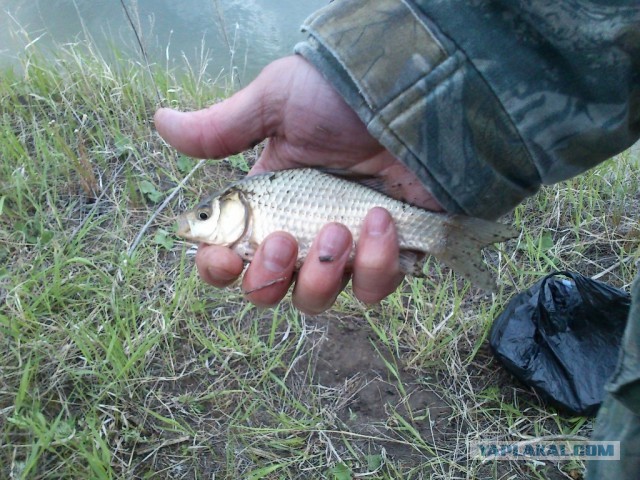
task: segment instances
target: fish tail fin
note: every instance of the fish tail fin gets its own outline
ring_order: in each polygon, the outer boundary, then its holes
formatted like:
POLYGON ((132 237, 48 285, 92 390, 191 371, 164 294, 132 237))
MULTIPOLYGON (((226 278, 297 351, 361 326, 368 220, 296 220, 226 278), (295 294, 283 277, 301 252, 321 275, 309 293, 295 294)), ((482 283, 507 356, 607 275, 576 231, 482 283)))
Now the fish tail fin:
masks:
POLYGON ((447 219, 444 226, 442 248, 431 253, 455 271, 477 286, 488 291, 495 291, 496 284, 481 255, 481 250, 488 245, 516 237, 520 232, 512 226, 476 218, 454 215, 447 219))

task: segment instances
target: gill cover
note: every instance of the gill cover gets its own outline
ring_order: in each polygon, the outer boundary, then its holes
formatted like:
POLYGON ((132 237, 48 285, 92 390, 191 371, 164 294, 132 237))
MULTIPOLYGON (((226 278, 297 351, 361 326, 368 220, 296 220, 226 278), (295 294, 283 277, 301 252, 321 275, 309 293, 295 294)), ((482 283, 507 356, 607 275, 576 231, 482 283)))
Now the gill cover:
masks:
MULTIPOLYGON (((232 245, 240 239, 244 234, 248 226, 249 216, 248 208, 245 201, 241 196, 240 192, 233 190, 211 200, 210 217, 204 220, 200 220, 198 216, 199 209, 196 210, 196 218, 195 222, 201 224, 194 227, 198 230, 206 229, 208 234, 206 239, 203 239, 206 243, 223 246, 228 246, 232 245)), ((192 232, 197 235, 196 231, 192 232)))

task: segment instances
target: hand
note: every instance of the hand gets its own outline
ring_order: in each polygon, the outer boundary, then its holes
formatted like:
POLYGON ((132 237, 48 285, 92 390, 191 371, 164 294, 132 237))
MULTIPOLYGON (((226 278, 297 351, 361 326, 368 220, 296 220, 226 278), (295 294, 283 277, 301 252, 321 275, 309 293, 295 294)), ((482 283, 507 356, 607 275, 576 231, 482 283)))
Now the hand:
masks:
MULTIPOLYGON (((221 158, 246 150, 266 138, 270 140, 249 174, 290 168, 315 166, 341 169, 379 177, 385 184, 402 186, 396 190, 398 195, 413 203, 432 210, 442 209, 424 188, 418 178, 370 135, 363 123, 319 72, 301 57, 293 56, 274 61, 247 87, 226 100, 201 111, 182 113, 167 109, 159 109, 155 115, 156 128, 162 137, 181 152, 194 157, 221 158)), ((320 232, 306 261, 298 273, 293 294, 293 304, 303 312, 317 314, 329 308, 348 280, 344 270, 352 245, 351 233, 341 224, 328 224, 320 232), (319 254, 331 253, 335 261, 327 263, 318 261, 319 254)), ((376 303, 396 289, 402 278, 398 263, 398 248, 395 227, 387 211, 375 207, 366 217, 356 253, 352 276, 354 296, 367 303, 376 303)), ((276 232, 268 237, 260 246, 243 279, 243 287, 250 301, 259 306, 275 305, 284 297, 292 280, 297 248, 296 240, 286 232, 276 232)), ((196 263, 201 278, 214 286, 222 287, 234 282, 243 270, 242 260, 235 252, 223 247, 203 245, 197 250, 196 263)))

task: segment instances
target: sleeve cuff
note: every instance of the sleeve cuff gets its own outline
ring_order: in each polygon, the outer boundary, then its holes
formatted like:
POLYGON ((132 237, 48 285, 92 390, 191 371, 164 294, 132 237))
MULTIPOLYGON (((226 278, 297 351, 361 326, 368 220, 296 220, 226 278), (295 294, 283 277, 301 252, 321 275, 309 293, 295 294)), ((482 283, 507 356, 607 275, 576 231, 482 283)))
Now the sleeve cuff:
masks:
POLYGON ((538 189, 540 179, 515 128, 488 86, 468 61, 465 55, 429 21, 400 0, 378 0, 374 6, 367 0, 337 0, 312 15, 301 28, 309 34, 308 40, 296 46, 295 51, 313 64, 332 84, 366 124, 371 134, 399 159, 415 172, 441 205, 448 211, 486 218, 495 218, 511 209, 538 189))

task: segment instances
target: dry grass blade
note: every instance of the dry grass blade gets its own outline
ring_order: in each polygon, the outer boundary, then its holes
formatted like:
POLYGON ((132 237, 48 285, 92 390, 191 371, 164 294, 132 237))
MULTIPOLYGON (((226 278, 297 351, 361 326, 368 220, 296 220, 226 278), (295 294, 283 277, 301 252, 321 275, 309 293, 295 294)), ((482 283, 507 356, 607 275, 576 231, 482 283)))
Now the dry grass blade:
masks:
POLYGON ((130 26, 133 32, 141 53, 144 60, 144 64, 148 71, 150 79, 154 87, 159 107, 160 106, 164 106, 163 101, 158 88, 154 81, 154 76, 151 71, 149 58, 140 33, 139 21, 137 27, 134 22, 129 10, 124 0, 120 0, 120 3, 130 26))
POLYGON ((203 159, 198 162, 188 174, 184 177, 180 183, 165 199, 162 203, 152 214, 137 235, 127 250, 127 255, 131 256, 141 241, 149 227, 151 226, 159 214, 169 205, 195 172, 204 164, 205 160, 203 159))

